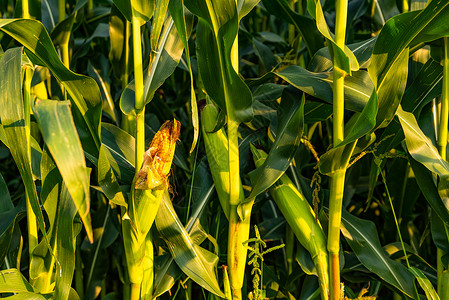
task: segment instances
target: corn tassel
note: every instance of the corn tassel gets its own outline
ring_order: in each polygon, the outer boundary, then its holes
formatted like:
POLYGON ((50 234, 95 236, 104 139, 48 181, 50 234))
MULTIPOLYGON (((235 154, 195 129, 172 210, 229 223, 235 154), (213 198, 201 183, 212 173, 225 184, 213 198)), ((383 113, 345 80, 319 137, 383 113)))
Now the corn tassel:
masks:
MULTIPOLYGON (((313 209, 301 193, 297 189, 285 173, 269 190, 272 197, 300 243, 311 255, 319 278, 321 290, 321 298, 327 300, 329 287, 328 262, 328 257, 326 237, 320 224, 316 219, 313 209)), ((251 149, 256 166, 257 167, 263 164, 268 155, 263 151, 251 146, 251 149)))

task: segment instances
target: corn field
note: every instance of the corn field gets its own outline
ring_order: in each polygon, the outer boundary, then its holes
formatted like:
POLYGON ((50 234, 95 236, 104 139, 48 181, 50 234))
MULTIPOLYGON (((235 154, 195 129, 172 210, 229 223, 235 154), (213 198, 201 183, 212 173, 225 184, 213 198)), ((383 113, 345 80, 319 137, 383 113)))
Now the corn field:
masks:
POLYGON ((447 160, 449 101, 449 0, 28 0, 1 0, 0 5, 0 299, 81 299, 128 300, 149 299, 260 300, 433 299, 449 300, 449 164, 447 160))

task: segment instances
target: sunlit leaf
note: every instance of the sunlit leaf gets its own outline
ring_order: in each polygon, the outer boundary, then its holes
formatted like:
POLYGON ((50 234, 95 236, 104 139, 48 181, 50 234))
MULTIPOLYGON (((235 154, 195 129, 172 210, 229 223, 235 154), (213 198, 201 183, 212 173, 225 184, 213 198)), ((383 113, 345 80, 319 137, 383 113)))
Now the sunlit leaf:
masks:
POLYGON ((70 109, 70 101, 59 101, 45 100, 43 101, 38 101, 33 108, 36 118, 38 122, 45 141, 60 171, 66 185, 82 219, 89 238, 92 241, 93 236, 90 213, 90 206, 89 175, 84 156, 82 145, 75 127, 70 109))

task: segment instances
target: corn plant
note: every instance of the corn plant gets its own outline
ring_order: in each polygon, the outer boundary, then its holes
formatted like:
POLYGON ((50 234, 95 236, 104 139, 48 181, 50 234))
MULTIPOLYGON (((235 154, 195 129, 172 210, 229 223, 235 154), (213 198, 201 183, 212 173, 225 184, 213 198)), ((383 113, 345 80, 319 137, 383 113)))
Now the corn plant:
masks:
POLYGON ((0 4, 0 298, 17 299, 256 299, 449 299, 449 165, 447 161, 449 76, 448 24, 449 1, 291 0, 115 0, 111 1, 73 0, 4 0, 0 4))

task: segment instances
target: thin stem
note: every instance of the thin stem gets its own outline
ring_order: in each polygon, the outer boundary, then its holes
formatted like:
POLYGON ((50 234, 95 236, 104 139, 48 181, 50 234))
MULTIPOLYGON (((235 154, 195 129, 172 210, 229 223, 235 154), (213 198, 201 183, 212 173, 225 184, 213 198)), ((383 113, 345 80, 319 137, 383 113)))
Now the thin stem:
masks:
POLYGON ((438 142, 439 150, 441 157, 446 161, 446 152, 448 133, 448 124, 449 102, 449 50, 448 39, 446 36, 444 39, 444 48, 443 71, 443 88, 441 100, 441 106, 439 122, 438 142))
MULTIPOLYGON (((447 159, 447 154, 446 147, 447 149, 448 127, 449 101, 449 47, 448 38, 444 36, 444 47, 443 70, 443 84, 441 100, 441 106, 439 118, 438 133, 438 144, 440 156, 445 160, 447 159)), ((441 249, 437 248, 437 268, 438 292, 441 292, 443 288, 442 279, 444 269, 442 261, 442 257, 444 253, 441 249)))
POLYGON ((339 260, 340 238, 340 231, 342 207, 342 202, 344 189, 345 173, 345 169, 336 172, 331 178, 329 206, 329 218, 328 239, 328 243, 327 247, 329 252, 330 278, 330 299, 339 299, 340 295, 340 273, 339 260))
MULTIPOLYGON (((412 268, 409 262, 402 237, 397 217, 394 208, 387 184, 386 178, 384 174, 381 169, 380 171, 380 165, 378 165, 379 172, 381 173, 382 179, 385 187, 386 193, 390 203, 390 205, 395 223, 397 231, 398 236, 401 244, 404 255, 406 262, 408 268, 412 268)), ((415 291, 415 294, 418 295, 418 292, 415 284, 413 283, 415 291)))
MULTIPOLYGON (((329 215, 328 244, 330 272, 330 300, 338 300, 340 297, 340 268, 339 259, 340 237, 341 216, 345 177, 346 165, 333 174, 331 178, 330 196, 329 203, 329 215)), ((342 69, 334 55, 333 66, 334 81, 333 84, 333 143, 334 147, 341 143, 344 139, 344 78, 346 74, 342 69)), ((336 0, 335 42, 339 48, 344 49, 345 43, 347 12, 347 0, 336 0)))
POLYGON ((130 300, 139 300, 140 298, 140 288, 141 284, 139 283, 131 283, 131 289, 130 300))
POLYGON ((25 19, 31 19, 31 17, 29 11, 29 1, 27 0, 22 0, 22 17, 25 19))
POLYGON ((392 213, 395 223, 397 231, 398 236, 400 241, 406 262, 406 263, 409 269, 411 267, 408 259, 401 233, 398 221, 394 208, 392 201, 387 184, 387 182, 383 171, 379 169, 381 168, 378 166, 379 171, 382 177, 383 182, 385 187, 386 193, 389 200, 392 213))
POLYGON ((66 4, 65 0, 58 0, 58 8, 59 18, 59 22, 62 22, 65 18, 65 8, 66 4))
POLYGON ((145 112, 143 92, 143 71, 142 56, 141 33, 140 24, 139 20, 134 16, 132 20, 133 42, 133 49, 134 69, 135 91, 135 108, 137 113, 136 118, 136 158, 135 156, 136 165, 135 163, 136 173, 137 173, 141 166, 143 161, 143 155, 145 148, 145 129, 144 116, 145 112))
MULTIPOLYGON (((136 121, 135 157, 135 172, 137 173, 141 167, 143 162, 143 156, 145 149, 145 109, 143 93, 143 72, 142 55, 141 32, 140 23, 138 19, 133 16, 132 21, 133 45, 134 72, 135 90, 135 99, 136 121)), ((142 282, 131 282, 131 300, 135 300, 140 299, 140 290, 142 282)), ((135 201, 134 187, 132 187, 131 194, 133 204, 135 201)), ((134 268, 127 268, 131 279, 133 277, 132 270, 134 268)), ((153 272, 152 268, 148 272, 153 272)))

